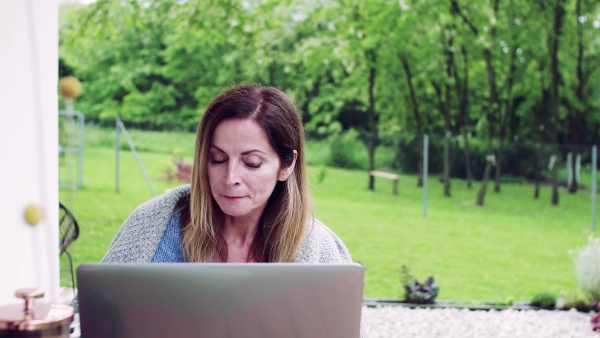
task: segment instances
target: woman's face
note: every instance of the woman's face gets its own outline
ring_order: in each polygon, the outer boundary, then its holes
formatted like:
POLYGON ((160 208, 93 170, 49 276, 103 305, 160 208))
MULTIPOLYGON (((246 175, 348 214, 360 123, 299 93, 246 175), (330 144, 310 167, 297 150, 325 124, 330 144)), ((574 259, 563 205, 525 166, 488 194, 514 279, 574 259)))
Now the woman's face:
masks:
POLYGON ((271 146, 265 133, 259 125, 249 119, 235 119, 223 120, 215 129, 209 151, 208 166, 208 176, 212 195, 223 212, 227 216, 247 218, 253 221, 258 221, 278 180, 286 180, 293 170, 294 164, 287 168, 280 168, 280 158, 271 146))

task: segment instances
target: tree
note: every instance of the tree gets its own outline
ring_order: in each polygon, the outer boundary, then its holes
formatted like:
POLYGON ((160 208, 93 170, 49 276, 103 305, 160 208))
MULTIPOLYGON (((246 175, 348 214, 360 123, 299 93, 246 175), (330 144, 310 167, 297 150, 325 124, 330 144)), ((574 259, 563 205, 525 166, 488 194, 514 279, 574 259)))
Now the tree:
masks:
MULTIPOLYGON (((551 123, 552 137, 554 142, 558 142, 558 129, 560 97, 559 87, 562 76, 559 67, 558 53, 560 37, 562 33, 563 21, 565 14, 565 4, 566 0, 556 0, 552 7, 554 16, 552 29, 548 41, 548 48, 550 60, 550 80, 549 103, 549 114, 551 117, 551 123)), ((555 160, 551 165, 552 187, 552 197, 551 201, 553 205, 559 204, 559 197, 557 171, 558 166, 556 161, 561 157, 556 144, 552 155, 555 160)))
MULTIPOLYGON (((481 1, 410 0, 396 2, 380 0, 290 1, 193 0, 185 1, 159 0, 100 0, 85 6, 74 6, 61 14, 60 49, 61 72, 81 78, 87 91, 78 103, 90 121, 111 124, 117 112, 128 123, 145 128, 194 129, 207 101, 226 86, 243 81, 278 86, 290 94, 301 108, 306 128, 328 135, 354 127, 370 137, 362 137, 370 153, 369 168, 376 168, 375 153, 378 143, 407 131, 414 131, 413 142, 419 149, 417 171, 422 178, 422 134, 427 133, 449 135, 445 142, 443 178, 445 195, 450 195, 450 181, 458 172, 454 170, 460 145, 464 151, 467 184, 482 177, 481 170, 471 166, 471 153, 485 142, 487 157, 496 162, 495 173, 491 161, 479 191, 482 205, 487 183, 495 175, 495 191, 500 191, 505 145, 511 138, 534 142, 573 144, 570 151, 577 152, 580 146, 600 139, 600 81, 597 76, 600 46, 596 40, 598 3, 591 0, 481 1)), ((542 158, 536 171, 541 182, 549 158, 542 158)))

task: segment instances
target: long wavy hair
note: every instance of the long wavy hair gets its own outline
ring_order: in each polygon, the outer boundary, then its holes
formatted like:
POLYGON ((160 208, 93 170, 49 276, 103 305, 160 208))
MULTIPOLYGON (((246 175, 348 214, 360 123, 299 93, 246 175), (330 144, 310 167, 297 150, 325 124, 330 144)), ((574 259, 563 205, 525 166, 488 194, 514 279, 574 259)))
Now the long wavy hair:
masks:
POLYGON ((293 262, 312 218, 312 209, 309 195, 304 144, 304 131, 300 116, 295 106, 285 94, 277 88, 252 85, 238 85, 225 90, 212 100, 206 109, 198 128, 196 141, 190 193, 182 198, 176 209, 181 212, 181 221, 184 253, 190 262, 227 261, 228 251, 222 232, 224 215, 211 193, 208 176, 209 149, 211 145, 214 131, 221 121, 234 118, 250 119, 262 128, 268 138, 270 144, 279 156, 281 169, 292 165, 296 149, 297 156, 293 172, 287 180, 277 182, 259 221, 258 228, 248 258, 260 262, 293 262))

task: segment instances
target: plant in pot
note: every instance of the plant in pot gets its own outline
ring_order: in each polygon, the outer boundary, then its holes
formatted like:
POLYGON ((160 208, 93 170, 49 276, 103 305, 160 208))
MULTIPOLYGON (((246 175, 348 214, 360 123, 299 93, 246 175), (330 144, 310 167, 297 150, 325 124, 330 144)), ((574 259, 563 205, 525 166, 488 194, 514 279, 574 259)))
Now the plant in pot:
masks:
POLYGON ((431 304, 435 302, 435 299, 439 293, 439 286, 434 281, 433 276, 429 276, 423 284, 410 273, 410 267, 406 264, 402 264, 400 267, 401 278, 404 291, 404 299, 407 303, 426 304, 431 304))

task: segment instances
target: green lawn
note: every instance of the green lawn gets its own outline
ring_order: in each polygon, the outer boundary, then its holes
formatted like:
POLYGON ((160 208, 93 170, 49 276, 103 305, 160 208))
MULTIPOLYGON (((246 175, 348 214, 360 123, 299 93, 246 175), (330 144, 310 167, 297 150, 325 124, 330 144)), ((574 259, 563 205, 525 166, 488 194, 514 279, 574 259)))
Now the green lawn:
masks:
MULTIPOLYGON (((478 184, 468 191, 465 182, 454 180, 452 184, 452 198, 442 197, 443 188, 436 176, 429 179, 428 217, 423 219, 423 190, 416 187, 416 177, 403 175, 400 180, 398 196, 392 196, 390 180, 376 179, 376 191, 366 190, 368 179, 366 171, 337 169, 319 165, 327 152, 323 143, 312 142, 309 149, 310 175, 316 216, 334 230, 345 242, 356 261, 360 261, 366 266, 365 297, 401 298, 398 265, 408 263, 417 277, 423 279, 432 273, 440 287, 440 299, 472 300, 528 300, 539 290, 555 292, 576 290, 577 285, 568 251, 585 244, 590 233, 591 215, 589 190, 572 195, 561 189, 560 206, 550 206, 550 187, 542 187, 540 200, 533 199, 533 186, 518 183, 504 184, 500 194, 493 193, 490 187, 484 208, 475 206, 478 184)), ((124 220, 137 205, 153 197, 131 153, 125 150, 121 151, 120 191, 115 193, 115 164, 114 131, 86 126, 86 140, 83 189, 75 191, 61 191, 61 201, 72 201, 73 211, 81 226, 81 236, 70 248, 76 264, 100 260, 114 235, 124 220)), ((130 135, 139 149, 142 160, 159 194, 179 184, 160 180, 163 162, 169 159, 174 148, 181 147, 190 162, 194 143, 194 134, 131 131, 130 135)), ((70 284, 68 274, 62 273, 63 284, 70 284)), ((63 256, 61 262, 63 270, 66 266, 63 256)))

